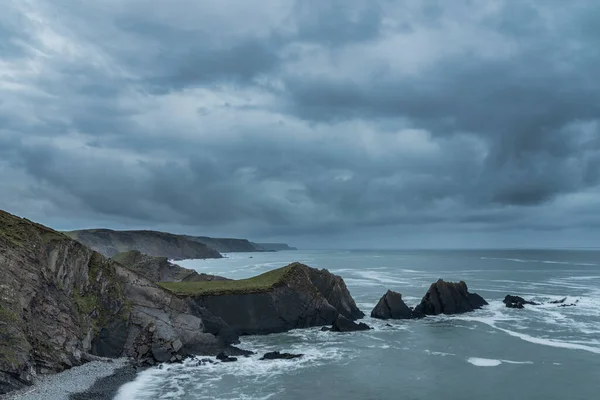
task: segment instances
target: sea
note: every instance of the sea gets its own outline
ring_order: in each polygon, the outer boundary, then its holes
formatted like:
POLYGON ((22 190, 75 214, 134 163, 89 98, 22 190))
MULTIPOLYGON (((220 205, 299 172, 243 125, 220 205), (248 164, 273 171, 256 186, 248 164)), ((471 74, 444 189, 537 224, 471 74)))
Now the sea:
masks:
POLYGON ((198 366, 194 359, 178 365, 165 365, 144 371, 133 381, 120 388, 116 400, 169 399, 186 400, 213 399, 276 400, 388 399, 503 400, 511 399, 576 400, 600 399, 600 251, 584 250, 470 250, 466 251, 288 251, 272 253, 233 253, 216 260, 188 260, 178 263, 184 267, 237 279, 250 277, 298 261, 342 276, 358 306, 367 315, 363 320, 374 329, 369 331, 348 333, 323 332, 318 328, 301 329, 279 334, 242 337, 240 347, 254 351, 256 355, 230 363, 220 363, 198 366), (464 280, 471 291, 481 294, 490 304, 483 309, 461 315, 428 317, 421 320, 382 321, 370 318, 369 313, 388 288, 400 292, 408 306, 416 306, 432 282, 440 278, 450 281, 464 280), (506 308, 501 300, 508 294, 518 295, 545 304, 520 310, 506 308), (262 353, 276 351, 305 354, 300 360, 259 361, 262 353), (547 302, 564 298, 577 306, 563 307, 547 302))

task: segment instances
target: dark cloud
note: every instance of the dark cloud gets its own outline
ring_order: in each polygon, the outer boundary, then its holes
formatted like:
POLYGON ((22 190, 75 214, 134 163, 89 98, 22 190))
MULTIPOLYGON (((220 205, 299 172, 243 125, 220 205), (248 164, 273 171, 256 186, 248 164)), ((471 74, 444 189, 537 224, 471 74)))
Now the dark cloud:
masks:
POLYGON ((450 246, 517 243, 539 231, 539 243, 558 243, 566 232, 588 241, 598 236, 600 181, 600 51, 597 2, 469 1, 297 1, 256 3, 178 0, 177 4, 109 0, 105 3, 58 1, 11 2, 0 21, 0 207, 65 229, 97 226, 166 229, 182 232, 292 240, 306 246, 321 243, 325 235, 337 246, 406 245, 450 246))

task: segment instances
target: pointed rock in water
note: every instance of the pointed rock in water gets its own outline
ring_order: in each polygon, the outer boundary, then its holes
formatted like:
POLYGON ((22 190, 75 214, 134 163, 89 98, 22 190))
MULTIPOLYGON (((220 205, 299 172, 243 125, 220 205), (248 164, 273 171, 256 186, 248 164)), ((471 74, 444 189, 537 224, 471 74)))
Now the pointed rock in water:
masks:
POLYGON ((426 315, 453 314, 465 313, 482 307, 488 304, 482 297, 474 293, 469 293, 466 283, 463 281, 456 283, 450 282, 446 282, 440 279, 432 284, 420 304, 416 306, 413 312, 416 317, 422 317, 426 315))
POLYGON ((507 308, 511 308, 522 309, 524 308, 524 305, 540 305, 540 304, 530 301, 528 301, 523 298, 519 296, 517 296, 507 295, 503 301, 507 308))
POLYGON ((400 293, 388 290, 386 294, 381 298, 376 306, 371 313, 371 317, 384 320, 391 319, 409 319, 414 318, 412 310, 405 304, 400 293))
POLYGON ((341 315, 334 321, 331 331, 334 332, 344 332, 363 331, 372 329, 366 324, 364 323, 356 323, 348 319, 341 315))
POLYGON ((274 351, 276 352, 270 352, 265 354, 260 360, 270 360, 283 359, 287 360, 291 359, 295 359, 303 357, 303 354, 279 353, 281 352, 278 351, 274 351))

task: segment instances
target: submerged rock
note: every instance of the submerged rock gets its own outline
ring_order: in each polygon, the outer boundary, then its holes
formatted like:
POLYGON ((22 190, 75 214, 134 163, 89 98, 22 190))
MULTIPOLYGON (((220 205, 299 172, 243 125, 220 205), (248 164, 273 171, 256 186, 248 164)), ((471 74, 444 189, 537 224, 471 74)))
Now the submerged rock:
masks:
POLYGON ((507 308, 510 308, 523 309, 525 305, 538 305, 540 304, 530 301, 526 300, 523 298, 519 296, 507 295, 503 301, 507 308))
POLYGON ((217 360, 221 361, 222 362, 234 362, 238 360, 236 357, 231 357, 227 355, 223 352, 221 352, 216 356, 217 360))
POLYGON ((334 322, 331 328, 326 330, 334 332, 344 332, 363 331, 372 329, 365 323, 357 323, 346 318, 340 315, 334 322))
POLYGON ((552 304, 563 304, 567 299, 566 297, 560 300, 550 301, 547 303, 552 304))
POLYGON ((463 281, 457 283, 446 282, 441 279, 432 284, 420 304, 416 306, 413 312, 416 317, 421 317, 426 315, 453 314, 465 313, 482 307, 489 304, 478 294, 468 292, 467 284, 463 281))
POLYGON ((414 318, 412 309, 407 306, 402 299, 402 295, 400 293, 388 290, 386 294, 381 298, 376 306, 371 313, 372 318, 387 320, 388 319, 409 319, 414 318))
POLYGON ((272 360, 283 359, 287 360, 291 359, 295 359, 303 357, 303 354, 279 353, 281 352, 278 351, 273 351, 275 352, 270 352, 265 354, 260 360, 272 360))

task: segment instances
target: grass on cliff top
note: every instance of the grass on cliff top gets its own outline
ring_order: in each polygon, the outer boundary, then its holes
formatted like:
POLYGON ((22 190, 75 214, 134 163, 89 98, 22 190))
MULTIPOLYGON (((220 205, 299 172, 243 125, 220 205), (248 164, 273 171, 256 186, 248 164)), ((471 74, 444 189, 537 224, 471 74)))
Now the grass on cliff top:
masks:
POLYGON ((161 286, 179 295, 192 296, 212 295, 241 294, 263 292, 267 291, 275 285, 283 280, 287 273, 291 271, 294 266, 293 264, 277 269, 273 270, 251 278, 238 280, 216 281, 186 282, 167 282, 159 283, 161 286))
POLYGON ((0 239, 7 241, 10 245, 23 248, 34 244, 38 237, 45 244, 55 240, 65 240, 67 237, 56 231, 44 226, 20 217, 15 216, 0 209, 0 239))

